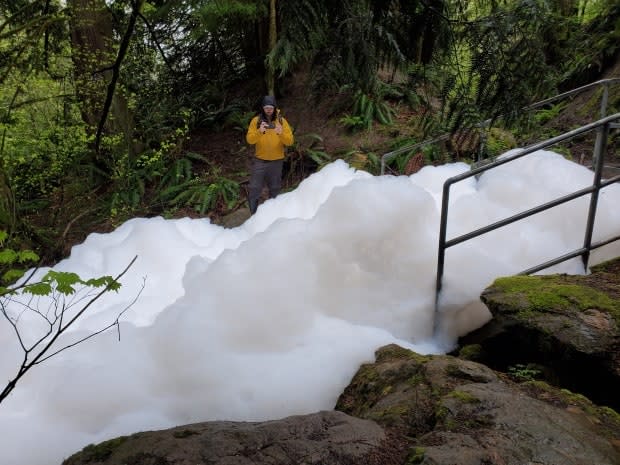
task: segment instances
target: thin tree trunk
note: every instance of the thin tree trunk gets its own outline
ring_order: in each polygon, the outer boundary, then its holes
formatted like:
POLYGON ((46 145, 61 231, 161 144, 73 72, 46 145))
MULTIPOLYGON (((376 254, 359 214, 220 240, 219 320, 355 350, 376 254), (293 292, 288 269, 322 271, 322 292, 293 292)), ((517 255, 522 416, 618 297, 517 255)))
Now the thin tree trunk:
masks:
MULTIPOLYGON (((276 0, 270 0, 269 34, 268 52, 271 52, 275 47, 277 39, 277 23, 276 0)), ((275 95, 275 73, 273 65, 267 62, 266 77, 266 82, 269 95, 275 95)))

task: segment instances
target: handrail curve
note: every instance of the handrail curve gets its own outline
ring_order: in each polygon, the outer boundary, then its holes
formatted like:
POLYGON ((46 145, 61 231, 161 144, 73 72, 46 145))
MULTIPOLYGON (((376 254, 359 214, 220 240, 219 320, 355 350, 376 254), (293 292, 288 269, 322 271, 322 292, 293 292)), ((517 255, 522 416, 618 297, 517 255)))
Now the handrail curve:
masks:
POLYGON ((588 194, 591 194, 584 236, 583 247, 567 253, 559 257, 523 271, 518 274, 531 274, 581 255, 585 271, 587 270, 590 251, 616 241, 620 240, 620 236, 593 243, 592 236, 598 201, 598 197, 600 190, 609 185, 620 181, 620 175, 603 180, 602 174, 607 146, 607 140, 610 128, 615 127, 620 120, 620 113, 616 113, 563 134, 523 148, 510 155, 500 158, 495 161, 450 178, 445 181, 443 186, 438 248, 435 302, 434 331, 438 331, 438 321, 439 299, 442 288, 442 282, 445 264, 445 252, 448 248, 494 230, 588 194), (598 131, 594 146, 593 159, 595 163, 593 181, 591 186, 575 191, 560 198, 550 201, 491 224, 450 239, 446 239, 447 229, 448 210, 451 186, 459 182, 520 158, 563 141, 594 130, 598 131))

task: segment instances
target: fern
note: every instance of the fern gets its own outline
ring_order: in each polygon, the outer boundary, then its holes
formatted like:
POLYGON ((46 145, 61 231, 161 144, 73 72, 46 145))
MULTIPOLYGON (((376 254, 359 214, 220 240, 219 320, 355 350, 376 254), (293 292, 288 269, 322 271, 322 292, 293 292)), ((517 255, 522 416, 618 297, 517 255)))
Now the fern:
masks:
POLYGON ((553 105, 548 108, 541 109, 536 111, 533 116, 533 119, 536 124, 541 125, 557 117, 567 106, 567 102, 561 102, 557 104, 553 105))
POLYGON ((394 111, 387 102, 383 99, 383 95, 386 89, 378 86, 373 94, 369 94, 359 89, 355 94, 353 98, 352 111, 352 115, 345 115, 341 121, 346 126, 352 130, 364 128, 369 129, 375 120, 381 124, 388 125, 393 122, 394 111))
POLYGON ((319 168, 320 168, 327 164, 331 162, 332 160, 331 156, 327 152, 320 150, 316 150, 308 148, 305 153, 312 161, 316 163, 319 168))
POLYGON ((356 132, 366 127, 366 123, 362 117, 358 116, 354 116, 346 114, 338 120, 344 126, 351 132, 356 132))

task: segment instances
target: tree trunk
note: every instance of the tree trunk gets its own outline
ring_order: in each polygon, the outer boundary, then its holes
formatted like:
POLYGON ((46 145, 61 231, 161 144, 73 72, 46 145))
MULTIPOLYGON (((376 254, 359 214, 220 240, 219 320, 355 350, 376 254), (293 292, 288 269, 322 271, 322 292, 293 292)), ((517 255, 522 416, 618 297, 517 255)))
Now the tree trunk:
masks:
POLYGON ((69 0, 69 4, 72 10, 71 31, 72 57, 74 67, 76 94, 81 103, 82 118, 91 127, 95 129, 99 121, 105 98, 107 84, 111 77, 111 71, 114 60, 111 16, 107 10, 104 0, 69 0))
MULTIPOLYGON (((111 14, 107 8, 104 0, 68 0, 72 11, 72 19, 70 25, 76 94, 80 103, 82 117, 88 126, 91 136, 95 134, 104 116, 104 108, 108 88, 113 76, 113 67, 116 57, 111 14)), ((105 121, 105 134, 122 134, 130 154, 134 152, 132 146, 133 116, 123 95, 116 90, 111 107, 111 117, 105 121)), ((95 164, 106 172, 107 161, 102 153, 95 153, 95 164)))
POLYGON ((9 183, 5 174, 1 169, 0 172, 0 228, 9 234, 13 233, 15 228, 16 218, 14 206, 14 199, 9 183))
MULTIPOLYGON (((274 48, 276 44, 277 38, 277 23, 276 0, 270 0, 269 34, 268 52, 271 52, 274 48)), ((275 74, 273 65, 268 62, 266 69, 266 82, 269 95, 275 95, 275 74)))

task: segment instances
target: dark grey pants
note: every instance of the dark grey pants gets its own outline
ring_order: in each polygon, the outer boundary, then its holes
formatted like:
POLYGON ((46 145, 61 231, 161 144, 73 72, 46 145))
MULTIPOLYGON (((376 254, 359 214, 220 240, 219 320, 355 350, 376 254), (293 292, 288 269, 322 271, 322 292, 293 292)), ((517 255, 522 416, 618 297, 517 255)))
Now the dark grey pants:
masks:
POLYGON ((255 213, 257 209, 259 200, 264 184, 268 187, 270 198, 274 198, 279 194, 281 187, 281 180, 283 164, 283 159, 271 161, 262 160, 254 157, 249 186, 249 206, 251 214, 255 213))

